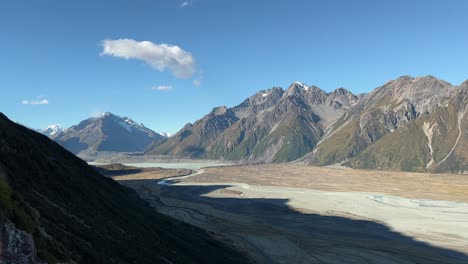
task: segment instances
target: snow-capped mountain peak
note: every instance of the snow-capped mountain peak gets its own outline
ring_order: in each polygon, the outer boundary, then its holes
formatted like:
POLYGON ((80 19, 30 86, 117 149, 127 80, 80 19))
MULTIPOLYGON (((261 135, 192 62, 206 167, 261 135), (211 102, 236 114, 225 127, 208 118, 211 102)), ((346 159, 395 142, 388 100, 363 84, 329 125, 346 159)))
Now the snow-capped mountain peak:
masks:
POLYGON ((54 140, 72 152, 76 154, 83 152, 84 154, 102 151, 121 152, 141 152, 145 150, 147 146, 155 141, 164 140, 163 136, 144 126, 142 123, 136 122, 129 117, 116 115, 110 112, 106 112, 97 116, 86 119, 68 129, 54 137, 54 140))
POLYGON ((309 88, 307 85, 301 82, 297 81, 296 82, 295 80, 294 85, 296 85, 306 90, 306 92, 309 88))
POLYGON ((51 137, 63 131, 65 129, 61 128, 58 124, 53 124, 48 126, 43 129, 39 129, 38 131, 43 134, 47 136, 51 137))

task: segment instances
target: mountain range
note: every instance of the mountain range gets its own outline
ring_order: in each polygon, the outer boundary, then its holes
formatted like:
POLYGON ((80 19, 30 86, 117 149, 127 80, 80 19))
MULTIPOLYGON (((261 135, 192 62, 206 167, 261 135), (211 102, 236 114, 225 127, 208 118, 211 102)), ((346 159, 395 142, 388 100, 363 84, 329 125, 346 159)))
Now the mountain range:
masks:
POLYGON ((123 117, 107 112, 97 117, 93 117, 85 120, 61 132, 52 135, 51 138, 64 147, 73 153, 79 155, 88 155, 97 152, 143 152, 149 145, 155 141, 164 140, 166 137, 153 131, 142 124, 138 123, 127 117, 123 117))
POLYGON ((0 246, 1 263, 29 264, 44 263, 216 263, 249 263, 245 257, 212 238, 205 231, 160 214, 139 197, 135 192, 100 174, 92 167, 45 136, 11 121, 0 112, 0 246))
POLYGON ((442 171, 461 172, 468 171, 468 121, 467 117, 468 89, 468 80, 459 86, 453 86, 432 76, 416 78, 404 76, 387 83, 363 97, 359 103, 335 122, 328 133, 314 150, 303 159, 306 163, 321 165, 344 162, 344 165, 356 168, 384 169, 410 171, 442 171))
POLYGON ((228 160, 252 163, 263 162, 293 162, 323 166, 338 164, 354 168, 436 172, 447 171, 461 173, 468 171, 467 99, 468 81, 456 86, 432 76, 417 77, 403 76, 382 85, 369 93, 356 95, 342 87, 330 92, 295 81, 285 90, 279 87, 259 91, 234 107, 218 106, 194 123, 188 123, 175 135, 159 134, 128 118, 106 113, 98 117, 88 119, 59 133, 56 127, 51 127, 42 132, 75 154, 87 158, 91 153, 108 152, 143 152, 147 155, 163 155, 186 158, 228 160))
POLYGON ((242 160, 272 162, 285 162, 297 159, 310 152, 325 132, 326 128, 352 106, 358 102, 359 98, 343 88, 327 93, 314 86, 307 86, 299 82, 294 82, 286 91, 277 87, 261 91, 250 97, 240 104, 232 108, 218 107, 193 124, 188 124, 173 137, 164 142, 158 142, 146 150, 148 154, 183 156, 198 158, 242 160))
POLYGON ((247 161, 252 162, 298 162, 307 164, 322 165, 339 164, 355 168, 380 169, 411 171, 449 171, 458 173, 468 171, 468 143, 467 100, 468 80, 459 86, 455 86, 431 76, 419 77, 403 76, 395 80, 391 80, 367 94, 355 95, 342 87, 328 93, 315 86, 309 86, 296 81, 286 90, 277 87, 260 91, 236 106, 229 108, 223 106, 217 107, 195 123, 185 125, 178 133, 168 140, 155 142, 146 150, 146 154, 169 155, 183 157, 247 161))

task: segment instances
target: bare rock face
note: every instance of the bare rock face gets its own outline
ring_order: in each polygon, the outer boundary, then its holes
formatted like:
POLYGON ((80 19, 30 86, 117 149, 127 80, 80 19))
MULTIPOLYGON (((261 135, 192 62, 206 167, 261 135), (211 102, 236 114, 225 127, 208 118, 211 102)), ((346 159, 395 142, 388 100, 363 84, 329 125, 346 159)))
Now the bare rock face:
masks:
POLYGON ((246 99, 240 104, 237 106, 232 108, 232 110, 239 119, 246 118, 252 115, 254 115, 277 104, 282 97, 284 92, 282 88, 275 87, 266 90, 262 90, 250 97, 246 99))
POLYGON ((32 236, 21 230, 17 229, 15 225, 9 221, 5 221, 1 223, 0 236, 0 264, 36 264, 36 252, 34 242, 32 236))
POLYGON ((239 120, 234 112, 230 109, 224 106, 216 107, 201 119, 192 124, 185 125, 184 128, 171 138, 163 142, 156 142, 148 147, 146 152, 147 154, 166 155, 185 157, 198 158, 205 155, 214 140, 226 129, 239 120))
POLYGON ((353 106, 358 103, 359 99, 360 98, 344 88, 338 88, 329 94, 330 98, 334 101, 338 102, 339 103, 345 107, 349 107, 353 106))
POLYGON ((214 159, 236 160, 254 162, 285 162, 294 161, 308 164, 327 165, 338 163, 359 168, 383 168, 397 170, 426 171, 446 171, 459 172, 468 170, 468 137, 466 132, 468 109, 466 95, 468 91, 468 80, 457 86, 429 75, 420 77, 403 76, 387 82, 367 94, 355 95, 342 87, 330 92, 326 92, 315 86, 309 86, 300 82, 294 82, 286 90, 276 87, 258 92, 232 108, 220 107, 196 122, 194 126, 186 127, 179 132, 177 137, 167 140, 164 144, 154 145, 146 150, 150 154, 167 155, 214 159), (423 134, 425 121, 431 127, 437 127, 430 136, 423 134), (413 146, 407 152, 412 155, 402 155, 401 150, 413 146), (392 153, 384 152, 392 148, 392 153), (392 161, 385 158, 392 157, 392 161))
POLYGON ((320 165, 326 165, 340 163, 358 168, 377 168, 397 170, 423 171, 432 170, 452 171, 465 170, 467 162, 465 151, 457 151, 463 144, 463 118, 466 102, 456 102, 463 98, 463 92, 468 86, 468 81, 457 87, 431 76, 417 77, 403 76, 395 80, 392 80, 377 88, 365 96, 336 121, 334 125, 329 129, 313 152, 302 158, 302 162, 320 165), (424 134, 424 122, 438 128, 432 137, 424 134))
POLYGON ((300 82, 294 82, 285 90, 278 87, 260 91, 245 100, 240 104, 231 108, 218 107, 191 126, 186 126, 174 137, 161 144, 155 144, 147 149, 147 154, 167 155, 214 159, 241 160, 246 160, 254 162, 284 162, 294 160, 310 152, 318 141, 324 130, 347 110, 358 102, 359 98, 343 88, 328 93, 315 86, 308 86, 300 82))

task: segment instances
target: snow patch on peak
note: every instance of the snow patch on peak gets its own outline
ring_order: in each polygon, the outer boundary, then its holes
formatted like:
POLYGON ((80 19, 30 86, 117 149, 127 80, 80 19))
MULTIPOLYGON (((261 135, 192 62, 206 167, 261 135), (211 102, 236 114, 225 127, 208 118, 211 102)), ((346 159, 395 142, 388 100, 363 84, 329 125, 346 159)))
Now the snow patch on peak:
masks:
POLYGON ((130 125, 139 127, 143 127, 145 126, 141 123, 138 123, 129 118, 125 117, 123 118, 124 120, 124 122, 130 125))
POLYGON ((266 97, 270 95, 269 93, 262 93, 262 97, 266 97))
POLYGON ((52 124, 54 125, 50 125, 45 128, 46 129, 54 129, 55 130, 60 129, 60 126, 57 124, 52 124))
POLYGON ((51 136, 53 136, 63 131, 63 127, 62 129, 58 124, 53 124, 48 126, 43 129, 39 130, 41 133, 50 137, 51 136))
POLYGON ((297 81, 296 80, 293 84, 301 87, 302 88, 306 91, 310 90, 309 89, 309 87, 305 84, 301 82, 297 81))
POLYGON ((145 128, 145 127, 142 123, 138 123, 127 117, 123 117, 118 123, 126 129, 127 131, 132 132, 134 128, 145 128))

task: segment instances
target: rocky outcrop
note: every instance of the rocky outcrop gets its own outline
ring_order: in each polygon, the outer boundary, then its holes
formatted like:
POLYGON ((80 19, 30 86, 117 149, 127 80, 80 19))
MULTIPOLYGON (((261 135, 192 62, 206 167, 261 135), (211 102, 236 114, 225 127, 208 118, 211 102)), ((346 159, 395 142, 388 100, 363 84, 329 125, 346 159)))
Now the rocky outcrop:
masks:
POLYGON ((36 264, 36 252, 33 237, 24 231, 20 230, 11 222, 7 220, 0 220, 0 264, 36 264))

